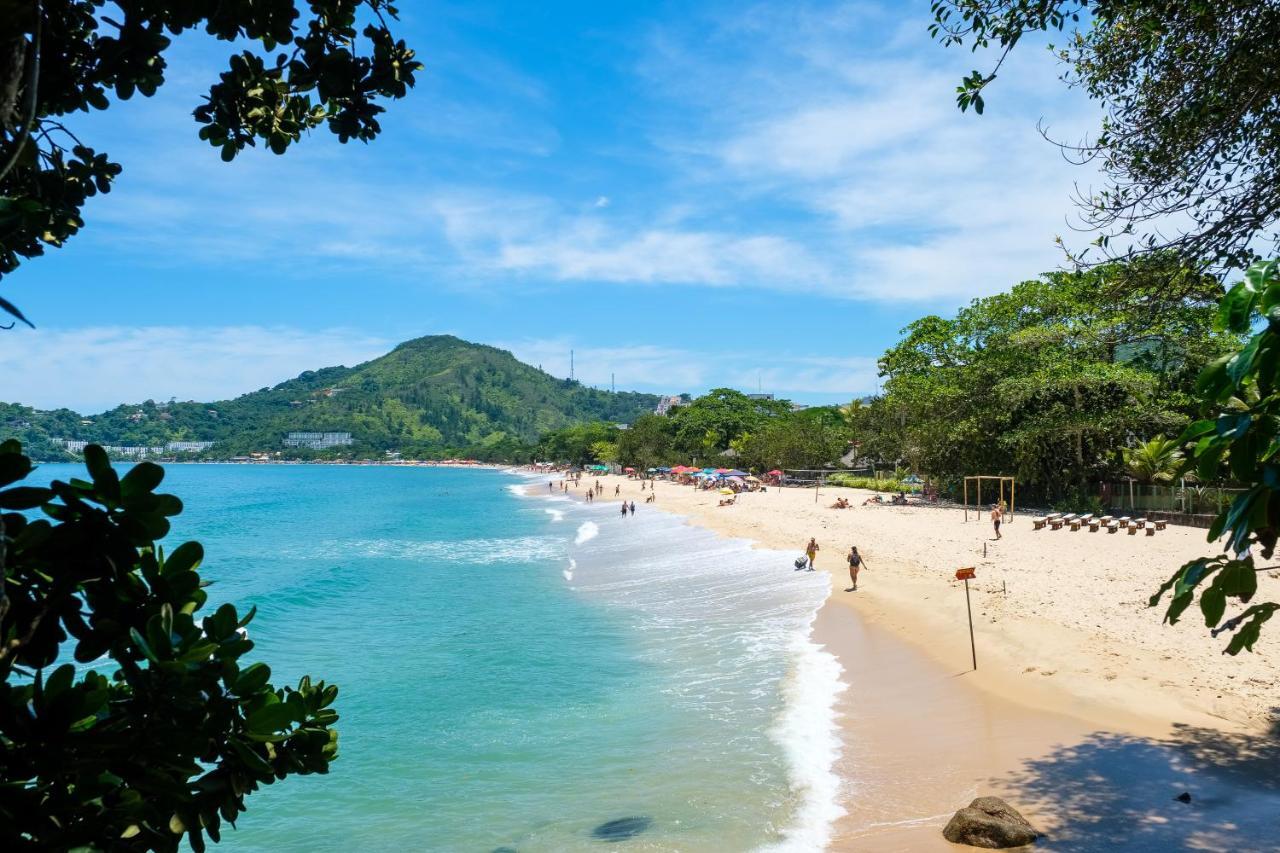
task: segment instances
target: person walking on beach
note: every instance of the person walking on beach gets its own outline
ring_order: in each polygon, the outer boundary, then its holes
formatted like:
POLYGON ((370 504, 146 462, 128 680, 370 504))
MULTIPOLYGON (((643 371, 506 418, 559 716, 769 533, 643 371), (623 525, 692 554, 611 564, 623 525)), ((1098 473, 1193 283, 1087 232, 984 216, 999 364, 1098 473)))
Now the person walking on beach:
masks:
POLYGON ((615 496, 619 496, 620 494, 620 484, 616 484, 615 487, 615 496))
POLYGON ((859 553, 856 546, 852 546, 850 552, 847 557, 849 568, 852 586, 844 591, 848 592, 857 590, 857 583, 859 572, 865 565, 865 561, 859 553))
POLYGON ((991 522, 992 520, 996 541, 1002 538, 1000 530, 1002 519, 1001 507, 997 504, 993 504, 991 510, 991 522))
POLYGON ((808 571, 814 571, 815 567, 816 555, 820 548, 815 539, 811 537, 805 549, 805 553, 808 561, 808 571))

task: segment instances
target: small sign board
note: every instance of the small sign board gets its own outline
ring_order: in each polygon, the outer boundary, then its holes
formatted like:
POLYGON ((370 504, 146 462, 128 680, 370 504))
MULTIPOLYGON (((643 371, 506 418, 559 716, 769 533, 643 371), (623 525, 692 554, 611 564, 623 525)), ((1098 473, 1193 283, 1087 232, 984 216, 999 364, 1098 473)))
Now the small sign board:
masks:
POLYGON ((964 580, 975 579, 975 569, 971 567, 967 568, 961 568, 957 570, 955 576, 957 580, 964 580))

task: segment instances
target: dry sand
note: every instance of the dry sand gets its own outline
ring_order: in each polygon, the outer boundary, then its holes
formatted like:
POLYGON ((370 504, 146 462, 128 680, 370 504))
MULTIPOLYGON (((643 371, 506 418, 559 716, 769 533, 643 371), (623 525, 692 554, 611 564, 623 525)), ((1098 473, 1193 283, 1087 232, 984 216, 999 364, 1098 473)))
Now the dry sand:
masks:
MULTIPOLYGON (((1192 610, 1177 626, 1162 625, 1160 611, 1146 607, 1146 599, 1182 562, 1212 552, 1202 530, 1171 527, 1152 536, 1033 529, 1028 517, 1014 517, 996 542, 985 515, 932 507, 861 506, 869 493, 836 487, 814 490, 780 489, 741 495, 736 506, 718 507, 719 494, 658 481, 654 505, 636 481, 607 476, 603 500, 613 500, 614 485, 642 511, 655 506, 722 533, 800 554, 811 535, 821 544, 817 569, 831 573, 832 597, 819 615, 814 636, 840 658, 850 687, 841 702, 846 815, 837 828, 836 850, 955 850, 938 832, 954 810, 980 794, 1004 795, 1049 834, 1042 849, 1189 849, 1280 850, 1280 682, 1275 671, 1280 625, 1270 625, 1255 653, 1226 657, 1192 610), (953 579, 957 567, 974 566, 978 579, 970 582, 979 668, 972 672, 963 585, 953 579), (844 556, 855 543, 867 561, 856 592, 850 592, 844 556), (838 496, 848 497, 854 509, 830 509, 838 496), (1172 800, 1182 790, 1193 793, 1191 806, 1172 800)), ((1280 598, 1280 572, 1260 577, 1259 601, 1280 598)))

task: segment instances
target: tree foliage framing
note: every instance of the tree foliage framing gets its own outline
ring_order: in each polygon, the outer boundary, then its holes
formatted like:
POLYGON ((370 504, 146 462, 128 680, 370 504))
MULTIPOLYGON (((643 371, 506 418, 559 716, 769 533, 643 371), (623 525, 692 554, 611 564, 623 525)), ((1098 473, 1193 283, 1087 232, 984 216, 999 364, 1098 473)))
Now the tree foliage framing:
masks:
POLYGON ((1272 57, 1280 34, 1280 3, 1275 0, 934 0, 931 34, 945 45, 968 45, 974 51, 995 47, 998 56, 991 69, 965 75, 957 89, 958 107, 983 112, 983 94, 1012 50, 1030 33, 1068 31, 1065 44, 1052 49, 1067 68, 1062 79, 1104 106, 1103 124, 1095 137, 1073 144, 1058 142, 1069 159, 1097 164, 1105 181, 1100 189, 1081 192, 1076 199, 1084 230, 1096 232, 1094 243, 1107 256, 1126 256, 1161 248, 1175 249, 1189 263, 1203 263, 1220 270, 1242 269, 1259 257, 1254 247, 1260 236, 1280 249, 1280 180, 1280 148, 1273 143, 1280 130, 1280 67, 1272 57))
MULTIPOLYGON (((42 255, 46 246, 60 247, 83 226, 82 209, 89 197, 108 192, 123 167, 81 140, 68 123, 75 113, 107 109, 113 100, 152 95, 165 83, 166 53, 175 37, 197 28, 222 41, 255 44, 230 56, 229 65, 194 112, 201 138, 219 150, 225 162, 259 142, 281 155, 306 132, 324 125, 342 141, 370 141, 380 133, 381 100, 404 98, 421 66, 403 40, 396 40, 389 25, 398 12, 388 0, 275 0, 261 2, 202 0, 176 3, 137 0, 0 0, 0 278, 16 270, 23 260, 42 255)), ((0 311, 31 325, 11 301, 0 298, 0 311)))
POLYGON ((204 554, 198 543, 188 542, 167 553, 157 544, 183 506, 175 496, 155 492, 165 474, 160 466, 143 462, 120 478, 99 446, 86 447, 85 460, 91 480, 54 481, 49 487, 17 486, 33 467, 16 440, 0 442, 0 745, 0 850, 178 850, 184 837, 195 851, 205 850, 205 838, 218 842, 223 822, 234 825, 248 795, 260 786, 296 774, 326 773, 337 749, 336 687, 304 676, 296 688, 273 686, 268 665, 241 660, 255 647, 244 631, 255 611, 242 615, 229 602, 197 622, 208 596, 198 570, 204 554))

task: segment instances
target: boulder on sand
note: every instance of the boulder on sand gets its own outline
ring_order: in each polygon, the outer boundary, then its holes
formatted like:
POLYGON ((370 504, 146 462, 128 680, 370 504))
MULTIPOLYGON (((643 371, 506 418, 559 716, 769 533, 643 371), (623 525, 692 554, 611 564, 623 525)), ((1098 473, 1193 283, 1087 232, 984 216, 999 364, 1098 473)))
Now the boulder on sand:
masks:
POLYGON ((943 830, 944 838, 954 843, 989 849, 1001 849, 1021 846, 1033 843, 1039 835, 1022 815, 998 797, 979 797, 971 802, 969 806, 958 810, 943 830))

